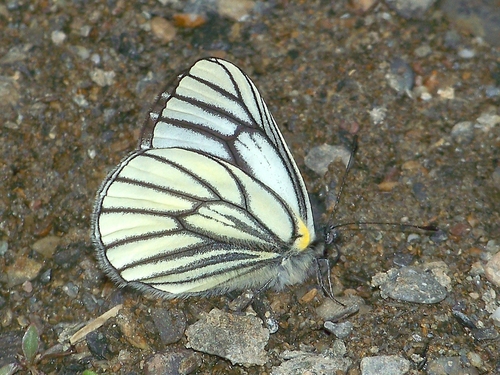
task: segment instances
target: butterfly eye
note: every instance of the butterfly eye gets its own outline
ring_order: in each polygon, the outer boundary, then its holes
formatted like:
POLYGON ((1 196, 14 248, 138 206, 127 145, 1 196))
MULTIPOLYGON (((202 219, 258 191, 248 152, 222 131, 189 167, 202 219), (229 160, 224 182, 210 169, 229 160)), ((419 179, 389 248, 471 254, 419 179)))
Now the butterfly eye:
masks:
POLYGON ((337 227, 333 225, 330 225, 325 228, 325 234, 324 232, 325 240, 325 244, 328 245, 335 243, 337 243, 340 239, 340 232, 337 227))

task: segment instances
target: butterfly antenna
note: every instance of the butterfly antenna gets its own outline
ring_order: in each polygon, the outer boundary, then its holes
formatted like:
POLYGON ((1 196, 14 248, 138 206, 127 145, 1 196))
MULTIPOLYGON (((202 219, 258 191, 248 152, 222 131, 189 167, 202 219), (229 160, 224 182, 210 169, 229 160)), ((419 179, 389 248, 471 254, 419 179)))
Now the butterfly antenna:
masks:
MULTIPOLYGON (((334 207, 331 214, 329 223, 325 229, 325 244, 329 245, 337 241, 339 236, 338 228, 356 225, 358 230, 359 230, 361 226, 370 225, 398 227, 400 231, 411 230, 416 230, 432 232, 437 232, 441 229, 434 225, 418 225, 387 222, 384 223, 372 221, 362 222, 352 222, 337 224, 336 225, 332 224, 336 212, 339 205, 341 196, 346 182, 347 176, 349 172, 356 152, 358 147, 358 137, 356 134, 353 138, 351 148, 351 152, 347 166, 342 178, 338 194, 337 194, 334 207)), ((365 228, 365 230, 377 230, 375 229, 369 229, 365 228)))
POLYGON ((333 225, 333 219, 338 208, 343 190, 346 183, 347 176, 349 172, 356 152, 358 147, 358 136, 354 135, 351 146, 351 151, 347 165, 341 181, 340 186, 335 202, 334 207, 331 213, 329 223, 325 229, 325 244, 329 245, 336 241, 339 235, 336 229, 338 226, 333 225))
MULTIPOLYGON (((348 173, 352 164, 358 146, 357 139, 357 134, 353 138, 352 143, 350 148, 351 152, 349 158, 345 171, 342 177, 339 190, 336 197, 335 204, 330 216, 329 224, 325 227, 324 236, 324 241, 326 245, 330 245, 338 240, 339 234, 337 228, 333 223, 333 219, 339 205, 344 186, 345 186, 348 173)), ((336 299, 333 293, 330 271, 330 263, 328 258, 317 258, 316 261, 318 283, 321 288, 328 297, 336 302, 341 306, 346 307, 344 304, 336 299), (324 268, 328 271, 323 272, 322 268, 324 268), (325 282, 324 273, 326 276, 326 285, 325 282)), ((340 252, 335 243, 334 245, 337 249, 337 256, 336 262, 340 256, 340 252)))
POLYGON ((344 228, 350 230, 378 230, 391 231, 388 229, 379 229, 382 227, 391 227, 395 228, 395 231, 405 232, 406 231, 417 231, 432 232, 436 232, 440 231, 440 228, 432 224, 428 225, 421 225, 407 224, 391 222, 385 222, 368 221, 364 222, 353 222, 343 223, 333 226, 329 226, 330 230, 337 229, 343 227, 347 227, 355 225, 358 228, 344 228), (363 226, 367 226, 369 225, 379 226, 379 228, 360 228, 363 226))

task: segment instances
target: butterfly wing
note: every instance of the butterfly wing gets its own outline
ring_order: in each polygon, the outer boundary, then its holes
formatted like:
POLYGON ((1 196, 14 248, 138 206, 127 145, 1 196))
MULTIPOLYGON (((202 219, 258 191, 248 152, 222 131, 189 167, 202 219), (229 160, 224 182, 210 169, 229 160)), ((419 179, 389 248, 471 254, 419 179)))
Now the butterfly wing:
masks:
POLYGON ((177 147, 199 151, 222 159, 240 168, 269 187, 291 206, 305 222, 310 232, 314 233, 313 217, 306 187, 295 162, 274 119, 254 84, 246 74, 233 64, 221 59, 210 58, 199 60, 185 73, 180 76, 177 84, 171 92, 163 92, 151 111, 144 131, 141 148, 162 148, 177 147))
POLYGON ((164 149, 154 149, 133 153, 118 166, 101 189, 98 200, 99 212, 94 235, 103 251, 99 252, 100 262, 116 282, 123 284, 133 284, 141 289, 160 290, 167 297, 211 293, 260 286, 275 276, 283 260, 282 249, 289 249, 300 235, 297 231, 304 222, 298 223, 290 210, 273 191, 238 168, 222 160, 192 151, 176 148, 164 149))

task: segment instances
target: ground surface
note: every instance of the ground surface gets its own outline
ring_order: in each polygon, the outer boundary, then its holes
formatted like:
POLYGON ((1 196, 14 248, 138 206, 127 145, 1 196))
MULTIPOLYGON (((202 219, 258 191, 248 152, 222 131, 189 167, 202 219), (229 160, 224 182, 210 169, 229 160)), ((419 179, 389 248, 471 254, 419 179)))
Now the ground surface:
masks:
MULTIPOLYGON (((164 42, 151 31, 151 16, 170 20, 185 9, 183 3, 104 1, 87 2, 10 1, 0 7, 0 135, 0 251, 1 365, 13 360, 12 353, 20 353, 20 337, 31 322, 40 329, 43 351, 54 346, 66 326, 89 321, 121 302, 125 305, 127 324, 109 321, 100 329, 104 350, 89 352, 84 341, 76 346, 77 354, 43 360, 37 367, 46 373, 81 373, 85 368, 112 373, 139 373, 153 353, 183 349, 185 338, 168 345, 161 341, 149 311, 160 308, 182 312, 190 325, 205 311, 228 305, 225 297, 168 302, 147 298, 127 290, 118 290, 98 269, 89 233, 94 194, 108 170, 136 146, 146 111, 167 81, 202 56, 218 55, 234 62, 253 78, 278 122, 320 210, 324 205, 327 189, 336 187, 343 168, 335 163, 325 177, 307 168, 303 160, 312 148, 323 144, 344 145, 357 132, 359 148, 334 222, 360 221, 434 223, 446 232, 446 239, 432 242, 426 234, 410 244, 402 232, 343 231, 342 258, 332 269, 337 292, 361 295, 367 304, 360 313, 348 319, 354 327, 344 343, 356 374, 361 358, 374 355, 397 355, 409 358, 417 352, 431 359, 455 357, 479 373, 493 373, 497 367, 498 340, 477 340, 452 316, 452 308, 458 309, 480 326, 492 327, 491 314, 499 288, 488 282, 481 268, 498 249, 500 233, 500 128, 495 119, 500 113, 500 54, 494 47, 453 25, 453 20, 435 5, 418 20, 406 20, 382 4, 362 15, 343 2, 278 2, 260 4, 243 23, 210 12, 209 22, 200 28, 177 28, 173 36, 163 24, 164 42), (417 265, 444 261, 450 289, 447 298, 438 304, 413 304, 383 298, 370 284, 373 275, 401 265, 417 265), (392 66, 400 92, 388 85, 392 66), (415 79, 405 79, 405 71, 414 73, 415 79), (401 69, 397 57, 410 64, 401 69), (472 124, 454 127, 457 123, 466 121, 472 124)), ((306 303, 298 300, 316 285, 314 280, 281 293, 266 293, 281 326, 266 347, 271 360, 263 367, 243 368, 212 355, 200 354, 193 368, 194 373, 263 373, 280 363, 278 354, 287 349, 323 352, 335 339, 323 329, 315 308, 323 302, 321 294, 306 303)))

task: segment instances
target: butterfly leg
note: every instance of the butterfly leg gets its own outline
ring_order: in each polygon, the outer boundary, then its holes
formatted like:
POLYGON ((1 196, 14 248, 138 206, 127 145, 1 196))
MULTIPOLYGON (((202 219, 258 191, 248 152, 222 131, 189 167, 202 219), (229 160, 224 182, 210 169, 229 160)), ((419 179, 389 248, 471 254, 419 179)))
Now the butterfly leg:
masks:
POLYGON ((242 311, 248 307, 251 304, 254 310, 263 321, 271 334, 277 332, 279 326, 277 321, 267 299, 263 297, 261 292, 266 289, 271 281, 270 279, 263 287, 256 291, 248 290, 245 291, 240 295, 232 300, 229 304, 229 309, 233 311, 242 311))

